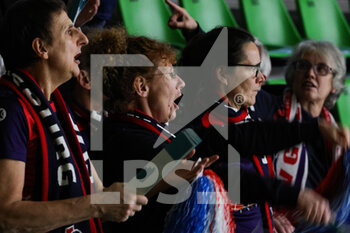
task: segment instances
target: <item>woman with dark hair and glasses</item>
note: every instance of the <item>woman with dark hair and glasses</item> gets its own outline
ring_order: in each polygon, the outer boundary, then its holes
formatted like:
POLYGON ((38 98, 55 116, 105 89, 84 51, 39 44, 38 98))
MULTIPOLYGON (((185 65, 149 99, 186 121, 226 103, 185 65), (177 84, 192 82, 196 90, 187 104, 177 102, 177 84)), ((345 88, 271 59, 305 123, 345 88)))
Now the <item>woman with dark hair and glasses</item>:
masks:
MULTIPOLYGON (((207 81, 203 81, 204 77, 201 77, 202 84, 197 88, 198 93, 196 98, 201 105, 206 98, 205 95, 214 95, 218 101, 201 119, 202 125, 208 129, 212 125, 223 125, 227 122, 229 126, 229 138, 233 125, 258 120, 253 107, 256 101, 256 97, 260 88, 265 81, 265 76, 260 72, 261 56, 261 52, 255 38, 249 33, 243 30, 231 27, 227 27, 228 41, 227 65, 212 65, 211 74, 207 81)), ((258 195, 253 191, 257 186, 262 185, 252 181, 249 185, 248 182, 250 174, 259 174, 264 177, 273 177, 273 166, 271 157, 261 156, 253 156, 248 147, 254 148, 256 144, 245 145, 247 146, 242 150, 235 147, 241 154, 240 160, 241 174, 241 181, 240 190, 241 200, 237 203, 232 203, 232 212, 236 226, 236 232, 264 232, 265 229, 271 233, 273 229, 272 216, 269 205, 265 200, 275 204, 292 205, 294 194, 290 193, 290 203, 279 203, 277 201, 283 194, 284 187, 277 185, 269 190, 275 196, 272 198, 263 198, 270 195, 265 191, 258 195)), ((184 50, 181 59, 182 66, 198 66, 202 64, 210 50, 224 28, 217 28, 207 33, 198 35, 191 40, 184 50)), ((216 135, 213 137, 203 137, 207 138, 198 149, 198 154, 212 152, 218 153, 222 157, 215 170, 227 186, 229 186, 227 176, 230 165, 226 160, 229 153, 228 148, 222 145, 220 135, 216 135)), ((197 130, 202 127, 194 126, 197 130)), ((200 136, 205 133, 199 132, 200 136)), ((262 144, 264 139, 259 140, 262 144)))

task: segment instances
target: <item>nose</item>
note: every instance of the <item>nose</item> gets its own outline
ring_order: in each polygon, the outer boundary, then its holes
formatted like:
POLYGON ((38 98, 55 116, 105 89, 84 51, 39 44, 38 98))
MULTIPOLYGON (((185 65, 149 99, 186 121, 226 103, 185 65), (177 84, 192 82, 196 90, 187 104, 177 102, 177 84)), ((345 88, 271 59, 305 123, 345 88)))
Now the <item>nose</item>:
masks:
POLYGON ((83 46, 87 45, 88 43, 89 42, 87 37, 86 36, 82 31, 78 29, 78 39, 77 41, 78 45, 83 46))
POLYGON ((256 76, 256 82, 260 85, 258 86, 262 86, 265 82, 267 78, 266 77, 261 71, 260 69, 258 72, 257 78, 256 76))
POLYGON ((181 77, 177 75, 178 79, 178 85, 177 86, 179 90, 180 88, 180 90, 185 87, 185 83, 181 78, 181 77))
POLYGON ((315 66, 311 66, 308 72, 307 73, 308 76, 315 78, 317 75, 317 73, 315 69, 315 66))

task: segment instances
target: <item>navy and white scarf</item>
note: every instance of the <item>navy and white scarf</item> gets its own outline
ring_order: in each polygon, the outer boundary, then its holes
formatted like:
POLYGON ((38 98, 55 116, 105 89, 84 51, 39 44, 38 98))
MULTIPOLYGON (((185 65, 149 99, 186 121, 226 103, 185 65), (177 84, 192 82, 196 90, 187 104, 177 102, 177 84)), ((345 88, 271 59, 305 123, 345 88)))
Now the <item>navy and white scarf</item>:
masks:
MULTIPOLYGON (((292 185, 295 185, 304 188, 305 186, 308 173, 308 154, 304 143, 301 143, 293 147, 278 152, 276 157, 275 164, 275 168, 277 177, 283 180, 292 185)), ((278 110, 275 117, 280 117, 285 118, 286 121, 291 122, 295 121, 302 122, 302 111, 301 106, 296 97, 290 90, 286 90, 284 94, 284 108, 278 110)), ((328 152, 332 158, 333 161, 337 160, 342 153, 342 149, 337 145, 333 145, 327 141, 327 146, 328 152)), ((330 124, 336 124, 335 120, 329 111, 325 108, 323 108, 320 116, 324 119, 330 124)))
MULTIPOLYGON (((39 87, 29 73, 24 70, 14 72, 8 71, 5 76, 1 79, 0 84, 7 86, 14 91, 33 117, 39 137, 38 156, 41 166, 35 169, 38 170, 36 180, 36 187, 42 187, 35 190, 33 200, 38 201, 44 201, 59 200, 91 194, 93 181, 91 174, 90 162, 84 141, 65 104, 59 91, 57 90, 52 94, 51 98, 57 109, 57 113, 51 108, 50 104, 39 87)), ((99 220, 90 219, 73 225, 62 227, 51 232, 77 233, 82 232, 102 232, 99 220)))
MULTIPOLYGON (((208 111, 202 118, 202 122, 203 126, 207 128, 210 125, 218 125, 223 126, 226 124, 241 124, 253 121, 255 120, 256 116, 254 116, 254 106, 251 106, 248 108, 243 107, 239 110, 236 109, 229 106, 225 98, 223 98, 213 106, 212 111, 208 111)), ((255 155, 252 155, 252 161, 258 173, 263 177, 274 177, 274 172, 273 167, 272 158, 269 154, 263 157, 259 157, 255 155)), ((273 222, 271 209, 267 201, 264 205, 260 206, 263 217, 264 227, 268 228, 268 232, 273 232, 273 222)), ((243 205, 238 203, 231 203, 231 209, 236 211, 243 207, 243 205)))

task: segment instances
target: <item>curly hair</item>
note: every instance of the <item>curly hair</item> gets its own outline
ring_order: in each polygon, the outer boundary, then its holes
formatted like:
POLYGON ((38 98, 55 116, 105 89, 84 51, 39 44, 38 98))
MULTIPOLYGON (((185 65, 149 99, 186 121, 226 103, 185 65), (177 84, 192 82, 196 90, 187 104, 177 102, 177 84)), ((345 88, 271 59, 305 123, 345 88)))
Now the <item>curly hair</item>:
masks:
POLYGON ((346 67, 346 62, 344 56, 336 46, 330 42, 326 41, 321 41, 307 40, 299 43, 295 48, 292 55, 289 60, 287 65, 285 78, 288 86, 292 87, 296 73, 294 63, 298 60, 305 54, 309 52, 319 55, 331 63, 333 68, 335 72, 332 82, 332 86, 336 89, 335 93, 330 93, 327 97, 325 101, 324 106, 329 110, 333 108, 336 102, 340 95, 343 91, 345 87, 346 67))
POLYGON ((143 76, 149 81, 153 78, 153 74, 156 70, 159 63, 163 61, 166 61, 172 64, 176 63, 176 52, 168 45, 146 37, 140 36, 128 36, 124 27, 117 27, 119 28, 99 29, 92 29, 87 34, 90 43, 82 49, 81 68, 88 70, 93 64, 90 64, 90 54, 139 54, 144 55, 155 65, 146 67, 131 66, 129 59, 127 60, 123 57, 118 57, 118 59, 122 59, 123 64, 128 64, 123 67, 104 67, 103 72, 103 86, 104 94, 108 99, 105 104, 105 109, 110 112, 125 112, 128 103, 134 100, 137 96, 133 86, 134 79, 138 76, 143 76))

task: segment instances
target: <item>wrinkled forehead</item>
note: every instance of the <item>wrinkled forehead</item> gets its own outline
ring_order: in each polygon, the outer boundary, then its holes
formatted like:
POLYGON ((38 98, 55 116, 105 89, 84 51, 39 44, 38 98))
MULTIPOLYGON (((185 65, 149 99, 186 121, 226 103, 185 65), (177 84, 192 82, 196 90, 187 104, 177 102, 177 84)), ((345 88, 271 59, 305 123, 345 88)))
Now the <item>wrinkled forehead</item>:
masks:
POLYGON ((60 29, 64 28, 68 25, 73 25, 73 24, 71 20, 68 16, 66 12, 67 11, 61 10, 60 11, 54 12, 51 15, 51 28, 55 27, 59 27, 60 29))

